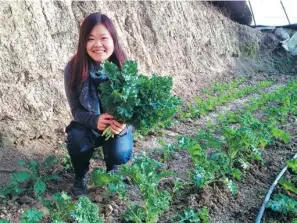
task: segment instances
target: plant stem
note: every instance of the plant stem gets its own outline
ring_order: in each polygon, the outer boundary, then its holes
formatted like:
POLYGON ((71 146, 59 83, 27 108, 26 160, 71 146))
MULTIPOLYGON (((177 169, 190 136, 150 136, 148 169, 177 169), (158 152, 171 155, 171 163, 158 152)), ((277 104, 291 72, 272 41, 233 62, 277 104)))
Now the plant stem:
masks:
POLYGON ((102 136, 105 136, 105 141, 107 141, 110 137, 114 138, 114 134, 111 130, 110 126, 108 127, 103 131, 102 136))

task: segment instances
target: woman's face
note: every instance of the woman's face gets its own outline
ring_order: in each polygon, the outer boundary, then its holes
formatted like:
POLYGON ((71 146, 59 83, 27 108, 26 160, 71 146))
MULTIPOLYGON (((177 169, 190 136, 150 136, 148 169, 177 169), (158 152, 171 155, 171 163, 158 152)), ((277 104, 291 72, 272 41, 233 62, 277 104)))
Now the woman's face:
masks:
POLYGON ((114 43, 112 38, 109 32, 106 27, 102 24, 97 24, 93 29, 90 34, 89 38, 86 45, 86 50, 88 54, 96 63, 100 63, 100 62, 108 59, 112 54, 114 50, 114 43))

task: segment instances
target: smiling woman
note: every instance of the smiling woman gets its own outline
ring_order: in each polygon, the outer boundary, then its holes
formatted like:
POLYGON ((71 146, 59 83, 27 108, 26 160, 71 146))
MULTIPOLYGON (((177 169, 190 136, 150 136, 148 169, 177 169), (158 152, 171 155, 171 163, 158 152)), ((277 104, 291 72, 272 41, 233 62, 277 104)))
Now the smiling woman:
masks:
POLYGON ((118 43, 116 31, 111 21, 106 15, 98 13, 94 13, 86 17, 81 25, 80 30, 77 52, 65 67, 64 80, 66 96, 69 103, 74 120, 66 127, 67 139, 67 147, 75 173, 75 179, 71 190, 74 197, 87 194, 87 188, 85 180, 85 175, 89 168, 89 162, 95 147, 103 146, 104 158, 108 171, 116 171, 118 165, 125 164, 131 158, 133 146, 132 128, 124 123, 121 123, 114 119, 112 115, 105 113, 98 96, 97 89, 101 83, 108 81, 106 76, 98 70, 101 62, 107 60, 117 65, 120 70, 122 69, 122 64, 127 58, 118 43), (102 132, 108 127, 117 136, 106 141, 102 136, 102 132))
POLYGON ((108 30, 104 25, 100 24, 94 27, 90 35, 87 43, 86 48, 88 54, 96 63, 100 63, 100 62, 108 59, 112 54, 114 50, 114 44, 111 35, 108 30))

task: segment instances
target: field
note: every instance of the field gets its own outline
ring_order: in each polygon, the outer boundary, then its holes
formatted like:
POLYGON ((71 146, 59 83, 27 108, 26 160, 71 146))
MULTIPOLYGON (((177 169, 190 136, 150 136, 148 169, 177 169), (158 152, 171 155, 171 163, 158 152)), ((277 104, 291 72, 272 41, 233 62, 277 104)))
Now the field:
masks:
MULTIPOLYGON (((89 188, 88 199, 73 200, 69 195, 73 179, 73 174, 69 158, 66 153, 63 157, 50 156, 43 162, 32 161, 18 163, 24 169, 10 174, 10 180, 0 189, 0 214, 1 222, 102 222, 196 222, 255 222, 258 213, 268 189, 278 173, 285 164, 297 151, 297 121, 297 79, 293 76, 283 75, 275 76, 260 75, 253 77, 241 77, 225 83, 214 84, 195 98, 195 102, 183 105, 170 123, 162 123, 153 132, 135 133, 135 142, 134 159, 120 169, 119 174, 105 174, 101 148, 97 148, 91 163, 91 169, 88 176, 89 188)), ((289 207, 284 207, 277 200, 266 209, 262 218, 263 222, 291 222, 296 214, 297 200, 289 207)), ((286 187, 277 186, 275 194, 280 192, 293 198, 297 198, 294 194, 296 179, 294 172, 290 171, 285 174, 287 180, 286 187)))

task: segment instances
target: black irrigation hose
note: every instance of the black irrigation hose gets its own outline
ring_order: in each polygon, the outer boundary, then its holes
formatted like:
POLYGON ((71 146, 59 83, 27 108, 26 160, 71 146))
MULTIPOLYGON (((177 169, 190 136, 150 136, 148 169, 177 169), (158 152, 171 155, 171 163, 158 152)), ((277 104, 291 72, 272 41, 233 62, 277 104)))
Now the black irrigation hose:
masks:
MULTIPOLYGON (((261 221, 263 214, 264 213, 267 202, 270 200, 270 197, 275 187, 282 176, 286 171, 288 168, 287 164, 278 175, 270 187, 266 196, 259 211, 258 215, 256 219, 255 223, 261 223, 261 221)), ((293 156, 292 160, 293 159, 297 158, 297 153, 293 156)))

